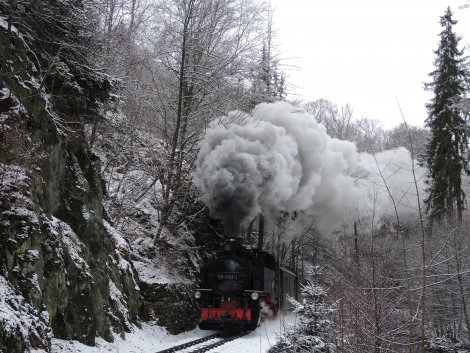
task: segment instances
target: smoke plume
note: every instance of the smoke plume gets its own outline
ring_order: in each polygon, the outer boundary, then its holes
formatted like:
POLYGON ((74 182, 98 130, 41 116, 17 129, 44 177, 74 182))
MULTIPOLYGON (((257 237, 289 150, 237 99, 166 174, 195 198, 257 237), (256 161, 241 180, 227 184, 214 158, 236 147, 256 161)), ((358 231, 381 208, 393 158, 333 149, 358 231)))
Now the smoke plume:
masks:
MULTIPOLYGON (((314 216, 321 231, 330 231, 344 223, 373 212, 377 218, 387 213, 394 214, 391 201, 379 171, 382 172, 402 216, 416 212, 417 202, 411 171, 411 160, 408 151, 402 148, 373 155, 358 152, 354 143, 333 138, 328 135, 324 126, 316 121, 312 115, 302 112, 285 102, 258 105, 245 125, 212 123, 206 133, 205 139, 201 143, 194 180, 202 192, 203 198, 213 217, 223 221, 225 230, 237 234, 240 224, 260 213, 266 213, 274 210, 303 211, 314 216)), ((230 115, 221 120, 230 120, 230 115)), ((235 234, 226 234, 229 238, 235 234)), ((418 171, 418 177, 423 171, 418 171)))

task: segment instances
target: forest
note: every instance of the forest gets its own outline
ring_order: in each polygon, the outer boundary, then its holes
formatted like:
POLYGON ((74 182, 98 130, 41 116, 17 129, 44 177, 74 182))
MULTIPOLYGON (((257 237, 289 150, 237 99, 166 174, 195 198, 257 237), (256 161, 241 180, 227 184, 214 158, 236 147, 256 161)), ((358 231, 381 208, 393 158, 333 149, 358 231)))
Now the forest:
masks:
POLYGON ((293 99, 282 55, 277 49, 275 24, 276 13, 267 1, 247 0, 0 0, 0 353, 60 352, 58 341, 76 341, 93 347, 99 338, 109 342, 141 328, 142 323, 154 322, 174 335, 195 329, 200 314, 193 295, 202 266, 217 250, 228 232, 245 244, 267 250, 283 266, 307 279, 303 303, 294 302, 294 310, 302 320, 272 339, 271 353, 296 352, 433 352, 470 352, 470 215, 467 209, 469 189, 470 66, 449 7, 438 19, 442 31, 436 39, 434 68, 425 87, 432 94, 425 126, 410 126, 403 114, 395 128, 385 130, 377 120, 356 116, 352 105, 339 106, 327 98, 293 99))

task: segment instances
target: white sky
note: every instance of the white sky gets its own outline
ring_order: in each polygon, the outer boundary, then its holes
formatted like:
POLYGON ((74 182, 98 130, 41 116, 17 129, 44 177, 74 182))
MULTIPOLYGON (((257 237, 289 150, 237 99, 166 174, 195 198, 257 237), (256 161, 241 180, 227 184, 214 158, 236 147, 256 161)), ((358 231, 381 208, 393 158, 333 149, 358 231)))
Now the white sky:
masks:
POLYGON ((384 128, 391 128, 403 122, 395 99, 398 98, 407 122, 421 127, 427 115, 425 106, 432 94, 423 90, 423 83, 430 81, 429 73, 434 69, 434 50, 438 48, 440 30, 439 19, 449 5, 454 13, 453 19, 460 21, 453 29, 464 38, 460 42, 462 48, 470 42, 470 9, 458 9, 470 1, 465 0, 283 0, 273 0, 275 39, 283 59, 284 69, 290 83, 297 86, 288 98, 296 97, 306 100, 325 98, 341 106, 347 102, 353 107, 356 118, 366 117, 381 121, 384 128), (298 69, 290 69, 291 64, 298 69))

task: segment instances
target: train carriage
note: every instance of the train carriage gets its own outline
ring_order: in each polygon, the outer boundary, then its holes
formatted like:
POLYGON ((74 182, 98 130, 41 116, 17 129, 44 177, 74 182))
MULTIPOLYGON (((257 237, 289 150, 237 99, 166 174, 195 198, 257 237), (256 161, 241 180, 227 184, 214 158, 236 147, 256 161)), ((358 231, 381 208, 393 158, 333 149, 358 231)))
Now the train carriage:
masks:
POLYGON ((280 266, 279 269, 279 287, 281 288, 279 296, 279 307, 284 310, 291 310, 293 305, 289 302, 288 297, 294 298, 298 301, 302 300, 301 292, 300 290, 302 285, 306 283, 305 279, 304 279, 288 269, 284 267, 280 266))

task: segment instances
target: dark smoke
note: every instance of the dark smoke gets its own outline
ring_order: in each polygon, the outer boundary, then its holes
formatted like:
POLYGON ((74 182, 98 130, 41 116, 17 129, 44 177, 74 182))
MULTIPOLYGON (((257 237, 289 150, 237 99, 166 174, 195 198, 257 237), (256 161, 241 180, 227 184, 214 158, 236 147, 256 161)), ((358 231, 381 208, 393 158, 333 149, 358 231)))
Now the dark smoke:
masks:
POLYGON ((377 153, 375 156, 358 152, 354 143, 331 138, 323 125, 315 121, 312 115, 299 112, 287 102, 258 105, 245 125, 228 124, 227 126, 214 121, 201 144, 193 180, 202 192, 202 197, 213 217, 222 221, 228 238, 238 236, 241 223, 261 213, 267 213, 272 210, 301 211, 316 218, 316 226, 325 233, 344 223, 351 224, 363 215, 375 214, 378 220, 382 214, 394 214, 389 197, 376 168, 380 168, 395 199, 401 201, 398 205, 400 217, 416 211, 416 195, 411 194, 412 176, 410 172, 411 158, 405 148, 377 153))
POLYGON ((230 175, 229 179, 233 182, 227 183, 225 179, 218 179, 212 187, 213 190, 210 210, 213 217, 222 221, 224 226, 224 235, 228 238, 235 238, 239 236, 240 232, 240 227, 243 220, 249 216, 254 206, 255 201, 254 192, 251 188, 244 185, 246 181, 246 177, 243 172, 232 166, 228 166, 225 171, 230 175))

